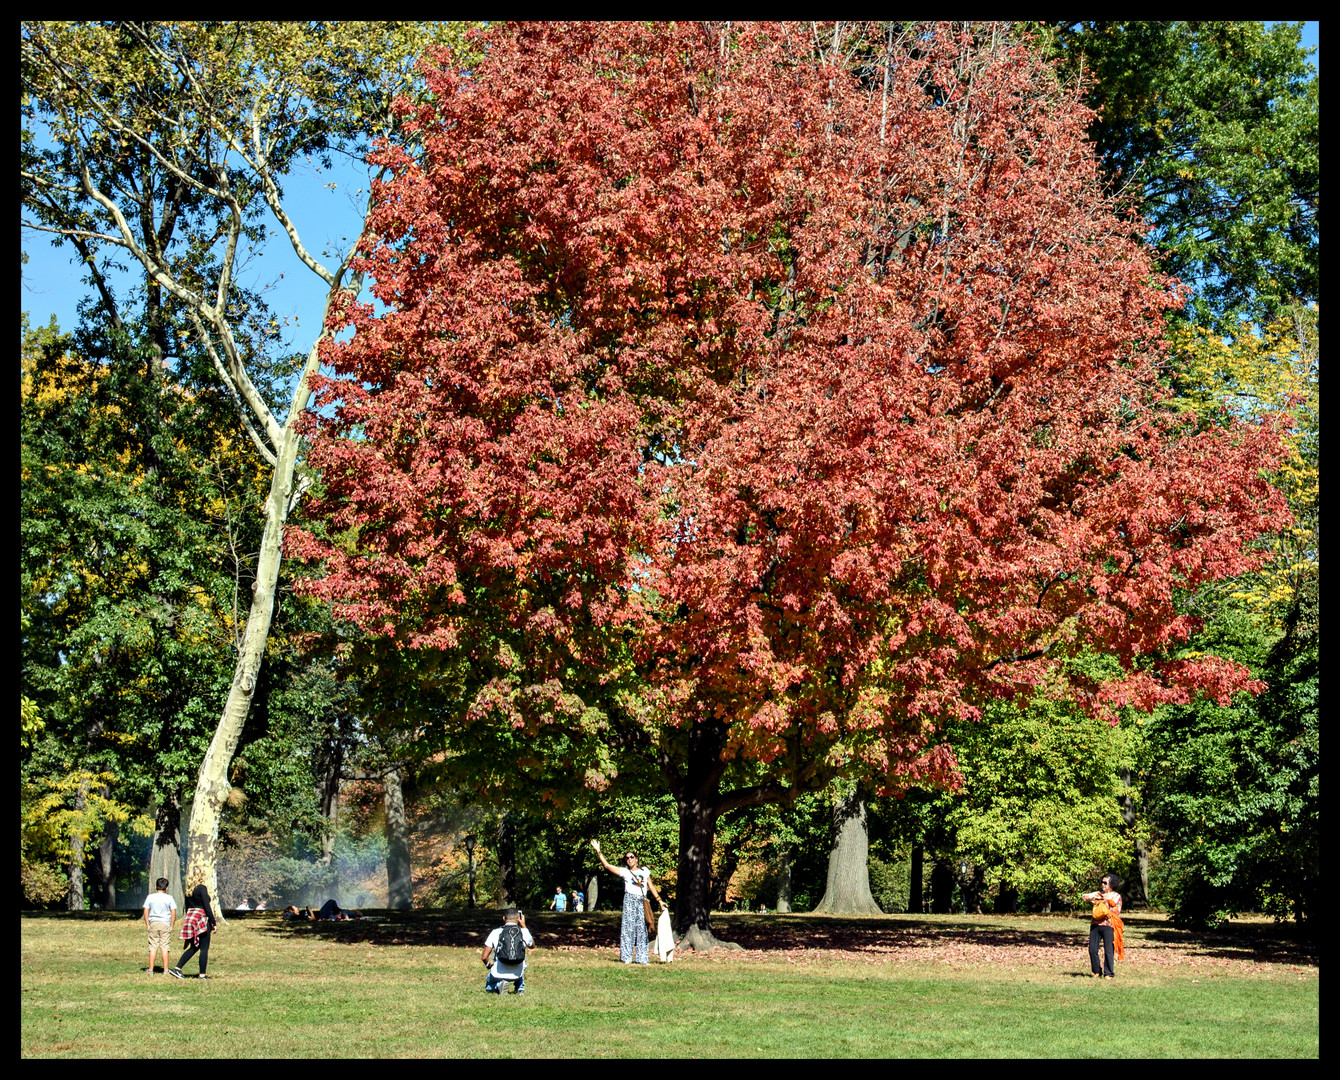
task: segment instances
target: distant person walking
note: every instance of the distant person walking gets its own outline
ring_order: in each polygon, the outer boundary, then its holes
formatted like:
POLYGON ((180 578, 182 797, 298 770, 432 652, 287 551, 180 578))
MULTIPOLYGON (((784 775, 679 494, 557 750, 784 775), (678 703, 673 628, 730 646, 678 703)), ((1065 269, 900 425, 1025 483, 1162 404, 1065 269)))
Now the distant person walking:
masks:
POLYGON ((1123 922, 1120 916, 1122 909, 1122 898, 1116 890, 1117 878, 1109 873, 1100 880, 1100 891, 1084 894, 1081 899, 1093 903, 1089 943, 1092 977, 1115 978, 1114 951, 1116 959, 1124 960, 1123 922), (1099 958, 1100 945, 1102 952, 1102 965, 1099 958))
POLYGON ((185 978, 182 968, 193 956, 199 953, 199 979, 206 979, 209 947, 211 935, 217 924, 210 905, 210 898, 205 885, 200 884, 195 887, 186 903, 187 911, 180 936, 190 943, 179 960, 176 966, 170 969, 170 974, 179 979, 185 978))
POLYGON ((561 886, 557 886, 548 909, 561 913, 566 912, 567 902, 567 897, 561 886))
POLYGON ((615 867, 606 860, 597 841, 590 842, 605 869, 624 879, 624 890, 620 942, 620 960, 624 963, 649 964, 646 896, 649 891, 664 912, 664 904, 651 879, 650 871, 640 865, 634 852, 625 853, 623 867, 615 867))

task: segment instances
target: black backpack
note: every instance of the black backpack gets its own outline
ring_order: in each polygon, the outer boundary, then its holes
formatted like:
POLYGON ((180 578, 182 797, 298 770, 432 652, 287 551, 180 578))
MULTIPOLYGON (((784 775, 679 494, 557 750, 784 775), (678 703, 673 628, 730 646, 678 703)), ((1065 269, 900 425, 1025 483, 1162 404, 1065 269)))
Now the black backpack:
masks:
POLYGON ((507 964, 514 964, 522 962, 525 957, 525 946, 522 929, 518 924, 510 923, 502 927, 495 953, 496 961, 507 964))

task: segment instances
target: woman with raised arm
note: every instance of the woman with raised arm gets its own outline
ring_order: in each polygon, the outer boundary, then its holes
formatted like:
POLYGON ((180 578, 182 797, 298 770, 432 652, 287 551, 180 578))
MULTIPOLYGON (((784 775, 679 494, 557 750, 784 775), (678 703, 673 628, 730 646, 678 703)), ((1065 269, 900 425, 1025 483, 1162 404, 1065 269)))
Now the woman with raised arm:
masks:
POLYGON ((645 897, 649 891, 663 912, 664 904, 651 879, 649 871, 640 865, 634 852, 625 853, 622 867, 614 867, 604 857, 598 841, 592 839, 591 844, 604 868, 624 880, 624 890, 620 944, 620 961, 626 963, 649 964, 649 958, 645 897))

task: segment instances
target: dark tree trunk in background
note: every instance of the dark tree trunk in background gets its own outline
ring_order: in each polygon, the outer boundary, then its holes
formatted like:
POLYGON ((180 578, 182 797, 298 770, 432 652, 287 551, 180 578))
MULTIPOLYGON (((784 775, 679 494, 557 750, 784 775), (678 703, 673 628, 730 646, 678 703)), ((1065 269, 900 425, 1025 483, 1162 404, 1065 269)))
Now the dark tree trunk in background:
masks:
MULTIPOLYGON (((84 862, 85 842, 81 836, 76 835, 72 839, 70 860, 68 866, 68 876, 69 886, 66 897, 67 911, 81 911, 85 909, 84 881, 84 862)), ((87 807, 87 794, 88 784, 85 780, 77 790, 72 807, 76 813, 82 813, 87 807)))
POLYGON ((780 848, 777 889, 776 912, 781 913, 791 913, 792 880, 791 869, 791 848, 789 844, 780 848))
POLYGON ((965 902, 968 913, 977 914, 982 914, 981 900, 986 887, 984 866, 974 865, 971 870, 971 874, 965 884, 965 902))
POLYGON ((166 878, 169 883, 167 891, 175 898, 180 914, 185 914, 185 898, 182 875, 181 840, 181 808, 176 796, 173 792, 165 798, 156 815, 155 828, 151 844, 148 874, 147 891, 154 891, 158 877, 166 878))
POLYGON ((1019 894, 1017 888, 1002 884, 996 904, 996 913, 1015 913, 1018 909, 1019 894))
POLYGON ((497 832, 497 855, 499 871, 498 900, 499 907, 504 908, 515 905, 517 901, 516 876, 516 826, 510 819, 508 812, 504 810, 500 814, 497 832))
POLYGON ((599 884, 598 877, 593 874, 586 877, 584 890, 586 911, 591 911, 595 909, 599 894, 599 884))
POLYGON ((869 887, 868 823, 865 805, 858 789, 837 803, 833 812, 833 830, 828 866, 827 886, 824 895, 814 909, 814 913, 843 914, 882 914, 882 910, 874 900, 869 887))
POLYGON ((388 906, 393 909, 407 910, 413 907, 412 882, 408 824, 406 818, 402 774, 398 768, 389 770, 384 779, 385 834, 387 845, 388 906))
POLYGON ((316 790, 321 813, 327 824, 321 838, 321 864, 329 869, 332 865, 333 848, 338 820, 339 801, 343 781, 344 741, 337 730, 336 735, 323 741, 316 768, 317 778, 316 790))
POLYGON ((913 844, 911 852, 908 913, 922 915, 924 900, 923 869, 923 857, 924 853, 922 844, 918 842, 913 844))
POLYGON ((730 882, 739 862, 740 852, 738 847, 731 850, 724 851, 717 870, 713 875, 710 892, 710 906, 712 910, 723 911, 727 909, 728 900, 727 896, 730 882))
POLYGON ((1124 884, 1123 899, 1126 906, 1143 905, 1148 904, 1148 852, 1144 845, 1134 833, 1136 822, 1133 779, 1130 769, 1122 769, 1121 774, 1123 792, 1120 798, 1120 808, 1126 828, 1133 835, 1132 868, 1134 872, 1124 884))
POLYGON ((93 865, 93 870, 97 891, 97 904, 104 910, 115 910, 117 901, 115 877, 114 846, 119 833, 119 825, 115 822, 109 820, 106 824, 93 865))
POLYGON ((943 858, 937 858, 931 873, 931 912, 937 914, 951 913, 954 883, 954 875, 950 860, 943 858))

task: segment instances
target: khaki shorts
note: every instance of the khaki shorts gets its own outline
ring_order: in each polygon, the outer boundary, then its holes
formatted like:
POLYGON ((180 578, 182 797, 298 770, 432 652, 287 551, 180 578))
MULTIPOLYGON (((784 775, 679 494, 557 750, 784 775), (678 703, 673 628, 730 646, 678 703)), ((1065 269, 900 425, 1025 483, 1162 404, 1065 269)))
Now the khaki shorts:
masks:
POLYGON ((170 950, 171 925, 151 921, 148 928, 148 940, 150 950, 170 950))

